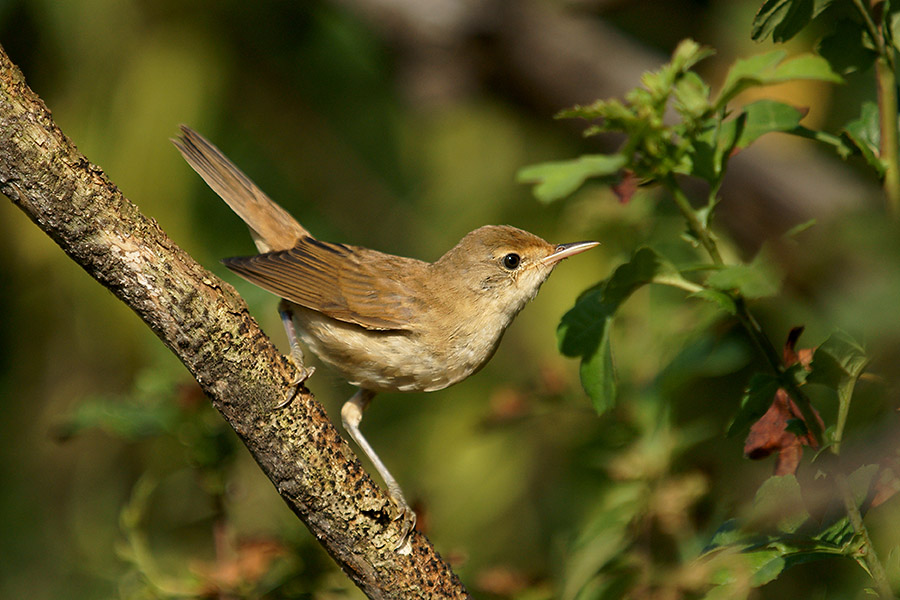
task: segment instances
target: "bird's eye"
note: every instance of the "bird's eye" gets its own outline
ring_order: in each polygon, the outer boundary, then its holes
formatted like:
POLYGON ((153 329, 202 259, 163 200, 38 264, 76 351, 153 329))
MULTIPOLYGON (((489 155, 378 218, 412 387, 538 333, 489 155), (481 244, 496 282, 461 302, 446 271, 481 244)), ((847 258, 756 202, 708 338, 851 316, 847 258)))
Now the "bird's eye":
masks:
POLYGON ((502 258, 502 263, 505 268, 509 270, 514 270, 520 265, 521 259, 519 255, 515 253, 509 253, 502 258))

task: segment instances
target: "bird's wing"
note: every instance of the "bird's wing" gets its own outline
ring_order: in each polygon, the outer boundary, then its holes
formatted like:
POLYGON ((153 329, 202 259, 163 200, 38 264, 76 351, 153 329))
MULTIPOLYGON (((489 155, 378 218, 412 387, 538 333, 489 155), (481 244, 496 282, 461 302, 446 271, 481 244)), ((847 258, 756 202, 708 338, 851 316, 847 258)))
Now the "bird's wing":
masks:
POLYGON ((292 249, 252 256, 224 259, 223 263, 230 269, 249 281, 285 299, 338 320, 355 324, 370 330, 402 330, 410 328, 414 307, 417 302, 416 296, 407 283, 410 271, 423 268, 425 264, 420 261, 388 255, 368 249, 321 241, 310 237, 302 237, 292 249))

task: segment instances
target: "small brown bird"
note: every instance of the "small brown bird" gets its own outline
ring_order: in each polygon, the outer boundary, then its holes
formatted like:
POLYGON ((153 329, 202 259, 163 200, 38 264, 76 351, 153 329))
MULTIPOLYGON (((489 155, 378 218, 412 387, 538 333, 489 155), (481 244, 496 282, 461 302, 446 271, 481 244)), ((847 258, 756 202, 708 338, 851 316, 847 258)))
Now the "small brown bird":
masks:
POLYGON ((510 226, 485 226, 473 231, 434 263, 390 255, 362 247, 320 241, 266 195, 211 143, 184 125, 181 138, 172 140, 190 165, 248 226, 260 255, 225 259, 224 264, 245 279, 283 298, 279 308, 291 347, 292 358, 300 372, 299 385, 313 373, 304 366, 298 335, 314 354, 360 390, 341 408, 342 424, 376 467, 408 525, 398 545, 398 549, 416 522, 399 486, 359 430, 363 411, 378 391, 435 391, 457 383, 480 369, 492 357, 507 327, 561 260, 598 245, 592 241, 553 245, 530 233, 510 226))

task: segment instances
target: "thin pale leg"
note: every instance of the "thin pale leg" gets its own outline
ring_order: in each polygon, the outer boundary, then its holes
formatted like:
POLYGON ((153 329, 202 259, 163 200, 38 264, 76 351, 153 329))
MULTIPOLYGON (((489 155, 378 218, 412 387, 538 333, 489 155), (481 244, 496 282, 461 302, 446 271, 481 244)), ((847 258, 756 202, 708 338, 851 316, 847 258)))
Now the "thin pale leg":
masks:
POLYGON ((279 304, 279 313, 281 317, 283 325, 287 335, 290 347, 290 358, 298 372, 298 376, 292 384, 291 392, 287 396, 285 400, 276 407, 279 409, 289 405, 298 392, 303 383, 314 373, 315 367, 305 367, 303 352, 298 340, 293 320, 293 312, 288 302, 282 300, 279 304))
POLYGON ((374 392, 361 388, 354 396, 343 405, 341 412, 342 422, 345 429, 370 460, 387 486, 388 492, 395 504, 400 508, 401 512, 396 518, 402 518, 407 522, 400 539, 395 549, 399 549, 406 545, 408 536, 416 524, 416 515, 407 502, 399 485, 371 446, 362 434, 359 428, 364 411, 374 396, 374 392))

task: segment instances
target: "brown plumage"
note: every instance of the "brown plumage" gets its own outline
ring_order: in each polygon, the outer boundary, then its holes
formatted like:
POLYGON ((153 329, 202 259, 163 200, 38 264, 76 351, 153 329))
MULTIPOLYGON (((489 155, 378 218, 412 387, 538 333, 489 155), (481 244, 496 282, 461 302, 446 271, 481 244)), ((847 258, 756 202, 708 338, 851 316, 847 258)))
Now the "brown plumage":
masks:
POLYGON ((452 385, 477 371, 491 358, 512 319, 536 293, 556 265, 565 258, 596 246, 596 242, 553 245, 526 231, 509 226, 485 226, 471 232, 435 262, 429 263, 354 246, 317 240, 289 214, 269 198, 213 145, 191 129, 182 126, 182 137, 173 141, 187 161, 246 223, 261 255, 225 259, 224 264, 242 277, 284 299, 280 309, 302 383, 312 372, 303 365, 297 334, 318 357, 361 390, 341 409, 344 426, 375 465, 407 521, 407 534, 416 521, 398 485, 358 429, 363 411, 377 391, 433 391, 452 385))

